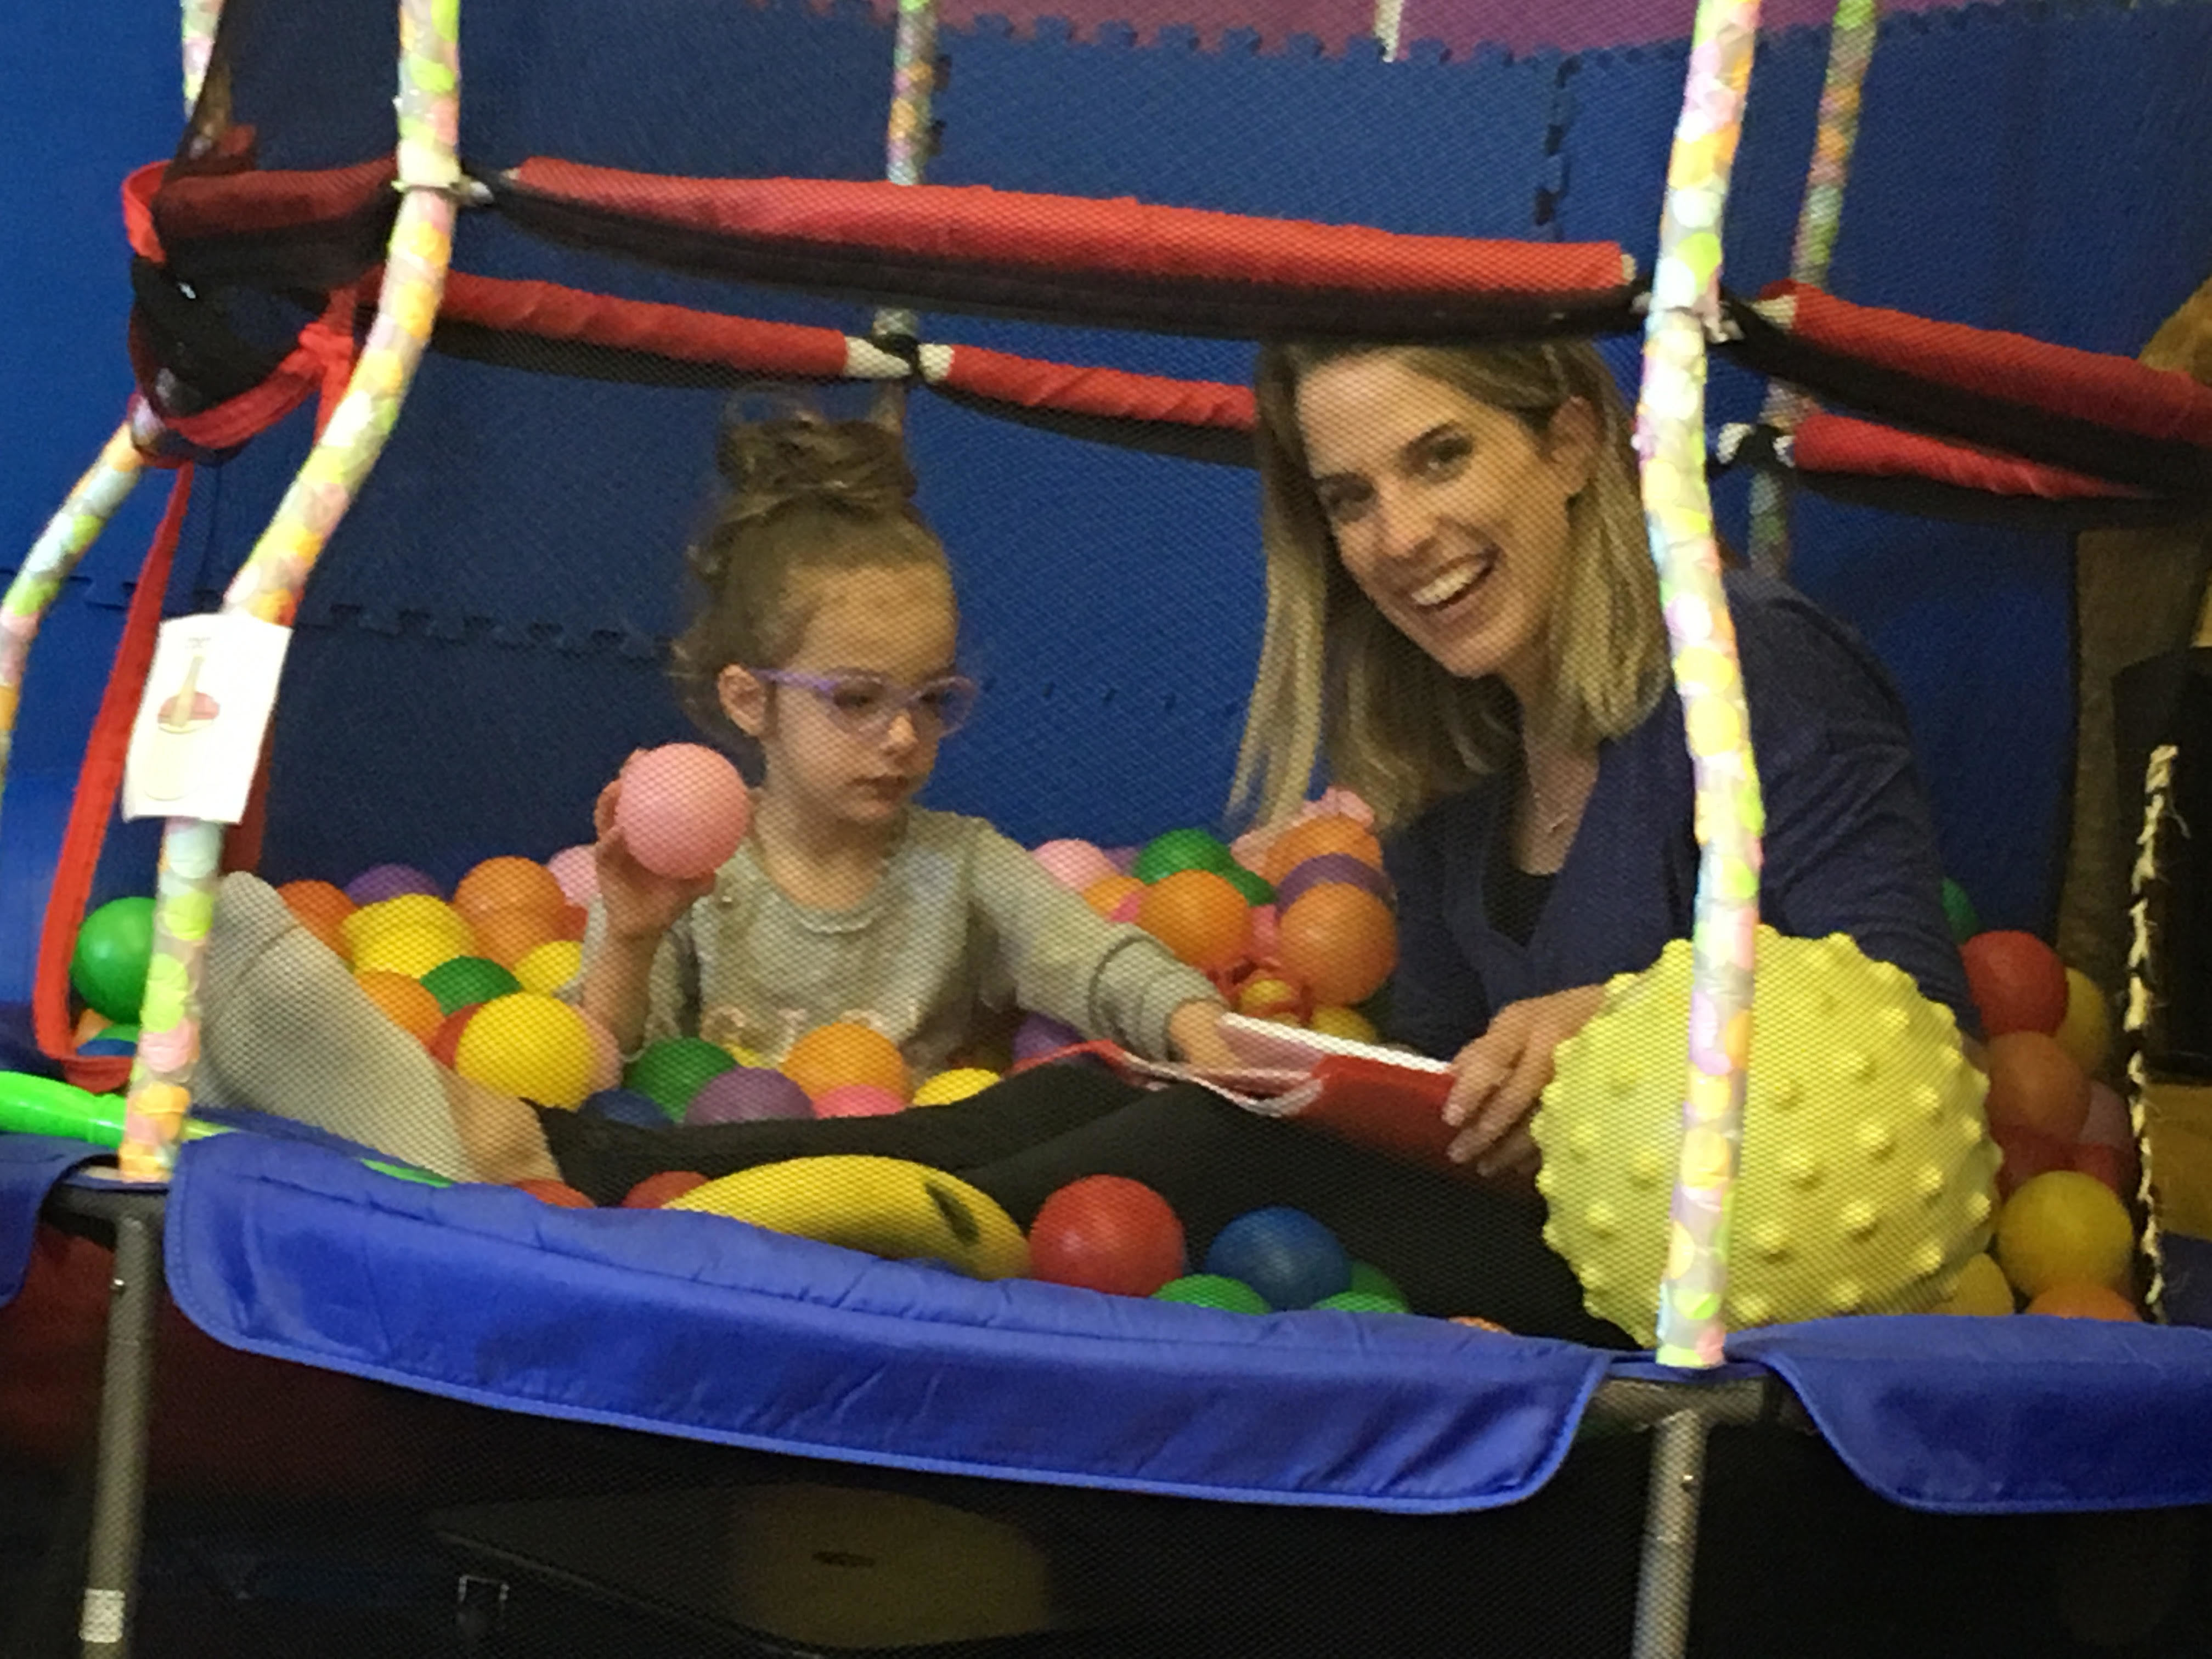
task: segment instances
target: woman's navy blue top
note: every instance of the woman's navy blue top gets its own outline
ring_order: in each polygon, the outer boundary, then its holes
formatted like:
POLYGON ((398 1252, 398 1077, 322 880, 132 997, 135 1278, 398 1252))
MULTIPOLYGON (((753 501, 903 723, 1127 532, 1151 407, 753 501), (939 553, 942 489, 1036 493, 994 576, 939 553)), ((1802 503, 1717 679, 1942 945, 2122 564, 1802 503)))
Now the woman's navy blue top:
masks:
MULTIPOLYGON (((1510 831, 1515 776, 1504 773, 1434 805, 1388 842, 1385 861, 1397 889, 1400 954, 1390 995, 1390 1035, 1432 1055, 1449 1058, 1508 1003, 1648 969, 1668 940, 1691 934, 1697 878, 1692 777, 1680 701, 1671 685, 1636 730, 1601 747, 1598 773, 1574 840, 1523 943, 1494 922, 1498 843, 1510 831)), ((1948 1005, 1971 1034, 1980 1030, 1941 898, 1942 872, 1928 807, 1917 780, 1904 706, 1887 672, 1857 636, 1784 585, 1743 571, 1726 574, 1765 811, 1760 919, 1787 936, 1849 935, 1870 957, 1903 968, 1929 999, 1948 1005)))

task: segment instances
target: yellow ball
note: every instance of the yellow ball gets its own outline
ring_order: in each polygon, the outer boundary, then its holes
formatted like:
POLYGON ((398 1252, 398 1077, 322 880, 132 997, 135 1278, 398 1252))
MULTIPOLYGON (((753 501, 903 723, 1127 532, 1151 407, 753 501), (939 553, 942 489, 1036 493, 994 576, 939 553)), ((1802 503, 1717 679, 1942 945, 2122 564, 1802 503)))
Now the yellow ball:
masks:
MULTIPOLYGON (((1869 960, 1849 939, 1796 939, 1759 929, 1758 983, 1738 1176, 1733 1192, 1727 1322, 1730 1329, 1844 1314, 1921 1312, 1934 1307, 1990 1237, 1998 1152, 1982 1118, 1986 1079, 1965 1060, 1950 1012, 1924 999, 1901 969, 1869 960)), ((1691 944, 1674 940, 1650 970, 1609 983, 1599 1014, 1556 1051, 1557 1074, 1530 1126, 1544 1159, 1537 1183, 1549 1206, 1545 1239, 1578 1273, 1589 1310, 1648 1345, 1655 1341, 1661 1284, 1668 1267, 1669 1209, 1680 1152, 1688 1050, 1691 944)))
POLYGON ((1355 1009, 1340 1006, 1322 1006, 1314 1010, 1310 1020, 1310 1029, 1324 1035, 1372 1044, 1378 1041, 1379 1034, 1373 1024, 1355 1009))
POLYGON ((728 1042, 720 1045, 739 1066, 757 1067, 766 1066, 768 1063, 757 1051, 740 1043, 728 1042))
POLYGON ((2021 1186, 2006 1203, 1996 1227, 1996 1256, 2012 1285, 2031 1298, 2064 1281, 2081 1281, 2116 1289, 2126 1283, 2134 1247, 2133 1223, 2121 1200, 2100 1181, 2076 1171, 2062 1170, 2039 1175, 2021 1186))
POLYGON ((1932 1310, 1939 1314, 1965 1316, 2008 1316, 2014 1312, 2014 1294, 1996 1260, 1986 1253, 1974 1256, 1966 1265, 1950 1294, 1932 1310))
POLYGON ((580 970, 583 946, 577 941, 553 940, 532 948, 519 959, 512 969, 524 990, 549 994, 570 982, 580 970))
POLYGON ((442 964, 468 952, 466 945, 456 941, 448 929, 410 925, 390 927, 373 933, 355 950, 350 960, 356 975, 386 970, 418 980, 442 964))
POLYGON ((2102 991, 2079 969, 2067 968, 2068 998, 2064 1015, 2054 1036, 2059 1044, 2090 1076, 2095 1076, 2109 1057, 2112 1031, 2107 1000, 2102 991))
POLYGON ((999 1073, 980 1067, 960 1067, 942 1072, 927 1079, 915 1093, 911 1103, 915 1106, 943 1105, 972 1097, 1000 1080, 999 1073))
POLYGON ((427 930, 447 938, 454 946, 452 956, 473 954, 475 943, 473 932, 457 910, 444 901, 428 895, 409 894, 359 907, 339 922, 339 933, 352 959, 358 964, 362 950, 372 940, 395 929, 427 930))
POLYGON ((595 1059, 594 1046, 581 1015, 568 1004, 542 994, 523 991, 495 998, 482 1006, 464 1028, 456 1054, 455 1069, 460 1075, 491 1089, 550 1106, 574 1109, 591 1092, 595 1059))

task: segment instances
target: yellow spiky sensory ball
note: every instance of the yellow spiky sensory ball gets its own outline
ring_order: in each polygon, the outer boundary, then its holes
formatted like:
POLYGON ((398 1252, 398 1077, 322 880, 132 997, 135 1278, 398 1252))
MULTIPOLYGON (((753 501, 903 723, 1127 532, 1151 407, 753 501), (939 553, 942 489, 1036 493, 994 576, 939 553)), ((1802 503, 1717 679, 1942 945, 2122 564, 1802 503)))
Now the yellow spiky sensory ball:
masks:
MULTIPOLYGON (((1990 1239, 1999 1153, 1984 1122, 1984 1077, 1964 1059, 1951 1012, 1925 999, 1901 969, 1869 959, 1850 939, 1790 939, 1761 926, 1739 1176, 1732 1199, 1727 1322, 1733 1328, 1840 1315, 1925 1311, 1938 1304, 1990 1239)), ((1666 1273, 1687 1061, 1692 945, 1674 940, 1650 970, 1610 981, 1600 1012, 1557 1051, 1555 1076, 1530 1127, 1544 1158, 1538 1185, 1549 1206, 1545 1239, 1577 1273, 1589 1309, 1648 1346, 1655 1342, 1660 1283, 1666 1273)))

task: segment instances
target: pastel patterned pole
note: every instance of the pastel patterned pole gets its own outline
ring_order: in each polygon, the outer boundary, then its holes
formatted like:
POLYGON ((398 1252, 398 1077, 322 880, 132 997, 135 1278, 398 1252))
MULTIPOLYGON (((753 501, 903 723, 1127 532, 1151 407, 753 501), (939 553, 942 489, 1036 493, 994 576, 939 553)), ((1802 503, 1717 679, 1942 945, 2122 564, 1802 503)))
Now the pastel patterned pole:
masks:
MULTIPOLYGON (((1820 107, 1813 155, 1793 248, 1791 275, 1797 281, 1825 289, 1844 202, 1845 184, 1858 131, 1863 86, 1878 33, 1879 0, 1840 0, 1832 23, 1830 51, 1820 107)), ((1753 477, 1750 493, 1749 557, 1754 568, 1778 577, 1785 573, 1789 558, 1789 522, 1784 481, 1773 469, 1761 468, 1753 477)), ((1795 387, 1778 380, 1769 382, 1759 423, 1783 432, 1793 431, 1810 409, 1810 400, 1795 387)))
POLYGON ((184 97, 188 116, 198 102, 211 60, 215 39, 222 10, 222 0, 181 0, 181 21, 184 97))
MULTIPOLYGON (((392 233, 375 320, 343 397, 275 515, 227 592, 222 609, 289 626, 314 562, 381 452, 425 349, 444 289, 461 177, 455 156, 459 104, 458 0, 404 0, 400 9, 398 179, 404 198, 392 233)), ((128 1179, 161 1180, 170 1173, 183 1132, 198 1045, 198 985, 226 826, 205 820, 173 818, 166 826, 155 892, 154 946, 140 1021, 142 1034, 129 1087, 118 1166, 128 1179)))
MULTIPOLYGON (((892 93, 886 139, 886 180, 895 185, 921 184, 930 156, 931 113, 936 76, 938 15, 937 0, 899 0, 895 35, 892 93)), ((902 308, 887 307, 878 310, 872 319, 872 337, 877 340, 918 337, 921 323, 916 313, 902 308)), ((898 425, 903 415, 906 386, 901 382, 886 382, 875 394, 875 416, 887 424, 898 425)))
POLYGON ((1723 1359, 1730 1209, 1740 1146, 1752 1012, 1763 811, 1731 615, 1725 598, 1705 471, 1706 340, 1720 325, 1719 280, 1723 215, 1755 42, 1759 0, 1701 0, 1696 16, 1681 113, 1675 131, 1650 304, 1637 430, 1645 514, 1693 770, 1700 865, 1692 938, 1692 980, 1683 1127, 1657 1327, 1657 1360, 1675 1366, 1711 1367, 1723 1359))
POLYGON ((45 526, 0 601, 0 796, 4 794, 13 732, 31 647, 44 618, 82 558, 137 483, 145 468, 145 451, 159 440, 162 424, 143 401, 134 398, 128 415, 45 526))

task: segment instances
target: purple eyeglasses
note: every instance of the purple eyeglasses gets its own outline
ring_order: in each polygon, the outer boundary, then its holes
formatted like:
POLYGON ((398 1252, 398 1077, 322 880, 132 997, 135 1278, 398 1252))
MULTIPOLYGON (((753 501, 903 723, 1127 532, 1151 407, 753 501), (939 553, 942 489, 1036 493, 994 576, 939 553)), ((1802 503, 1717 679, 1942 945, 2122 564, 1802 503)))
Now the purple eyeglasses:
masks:
POLYGON ((943 737, 958 729, 971 714, 979 690, 974 681, 957 673, 940 676, 904 690, 880 674, 856 672, 818 675, 791 671, 750 669, 746 671, 761 681, 805 690, 817 697, 839 728, 851 735, 872 739, 882 736, 902 712, 910 715, 919 733, 943 737))

